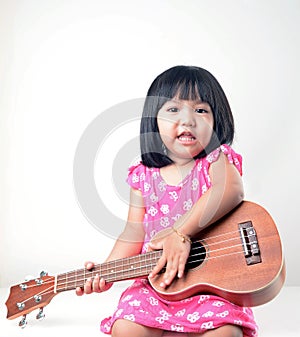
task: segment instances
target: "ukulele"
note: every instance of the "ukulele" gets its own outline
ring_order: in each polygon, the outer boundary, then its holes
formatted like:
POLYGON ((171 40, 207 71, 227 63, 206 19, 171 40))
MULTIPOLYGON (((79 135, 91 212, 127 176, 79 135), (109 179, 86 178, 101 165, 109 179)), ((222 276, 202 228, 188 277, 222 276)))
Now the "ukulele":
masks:
MULTIPOLYGON (((153 278, 149 279, 150 284, 161 297, 170 300, 180 300, 198 293, 213 294, 220 296, 240 306, 256 306, 261 305, 273 299, 279 292, 285 282, 285 265, 280 237, 275 224, 269 213, 260 205, 247 201, 243 201, 235 209, 219 220, 202 231, 199 236, 193 240, 184 275, 181 279, 175 278, 167 288, 161 288, 159 285, 163 276, 163 271, 153 278)), ((26 315, 35 309, 40 309, 36 318, 43 318, 43 308, 58 294, 65 291, 73 290, 77 287, 83 287, 88 278, 94 278, 97 274, 108 282, 113 282, 147 277, 161 257, 162 250, 158 250, 96 265, 92 270, 82 269, 75 270, 53 276, 41 273, 40 277, 11 287, 9 296, 6 302, 8 319, 13 319, 23 315, 20 326, 26 325, 26 315)))

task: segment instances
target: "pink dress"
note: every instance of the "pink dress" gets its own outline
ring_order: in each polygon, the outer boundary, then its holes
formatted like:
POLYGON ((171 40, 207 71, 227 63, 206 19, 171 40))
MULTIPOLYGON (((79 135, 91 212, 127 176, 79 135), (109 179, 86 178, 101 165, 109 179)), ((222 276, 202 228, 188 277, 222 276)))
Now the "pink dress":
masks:
MULTIPOLYGON (((217 296, 205 294, 199 294, 183 300, 175 301, 169 301, 161 298, 153 289, 147 279, 134 281, 122 294, 117 308, 111 317, 104 319, 101 323, 101 331, 107 334, 111 333, 112 326, 117 319, 127 319, 143 325, 169 331, 203 333, 207 330, 216 328, 228 324, 242 326, 244 336, 257 336, 257 326, 254 320, 252 309, 238 306, 217 296)), ((145 237, 142 253, 146 252, 148 243, 155 234, 164 229, 173 226, 176 220, 191 208, 196 201, 210 188, 211 184, 208 172, 210 164, 217 160, 221 151, 226 155, 228 159, 238 170, 242 175, 242 157, 236 153, 227 145, 223 145, 203 158, 196 160, 193 168, 178 186, 171 186, 165 183, 161 176, 159 168, 149 168, 141 164, 129 168, 129 172, 127 180, 130 186, 141 191, 143 196, 146 209, 144 221, 145 237)))

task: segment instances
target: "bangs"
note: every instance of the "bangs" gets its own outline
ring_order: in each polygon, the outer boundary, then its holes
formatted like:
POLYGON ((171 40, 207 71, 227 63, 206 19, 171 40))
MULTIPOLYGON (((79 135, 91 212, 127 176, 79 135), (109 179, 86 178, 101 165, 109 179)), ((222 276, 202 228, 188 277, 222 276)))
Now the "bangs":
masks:
POLYGON ((188 84, 186 80, 177 84, 175 94, 172 98, 176 98, 182 100, 201 101, 203 100, 201 96, 205 96, 200 94, 199 89, 199 88, 196 83, 194 83, 191 81, 188 82, 188 84))
POLYGON ((168 99, 176 98, 184 100, 202 101, 208 103, 213 109, 215 105, 211 85, 207 72, 203 69, 195 67, 176 67, 171 70, 167 71, 154 81, 155 85, 151 86, 148 92, 148 96, 164 98, 164 103, 168 99))

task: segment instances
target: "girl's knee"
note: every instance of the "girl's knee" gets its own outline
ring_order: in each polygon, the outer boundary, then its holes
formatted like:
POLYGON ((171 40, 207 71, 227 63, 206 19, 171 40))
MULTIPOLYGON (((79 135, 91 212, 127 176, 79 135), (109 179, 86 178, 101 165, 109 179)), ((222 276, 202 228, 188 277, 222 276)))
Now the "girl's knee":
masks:
POLYGON ((126 330, 128 334, 129 332, 130 326, 129 321, 121 319, 115 321, 113 325, 112 330, 111 336, 114 337, 125 337, 126 335, 126 330))

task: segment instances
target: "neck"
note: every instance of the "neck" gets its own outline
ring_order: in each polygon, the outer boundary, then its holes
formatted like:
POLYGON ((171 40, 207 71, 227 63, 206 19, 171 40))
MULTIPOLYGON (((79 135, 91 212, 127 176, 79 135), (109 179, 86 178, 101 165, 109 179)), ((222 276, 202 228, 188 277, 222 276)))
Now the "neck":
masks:
POLYGON ((57 275, 56 280, 56 292, 60 292, 75 289, 78 287, 83 287, 87 279, 92 278, 92 279, 98 274, 100 278, 104 278, 108 282, 114 282, 148 276, 158 261, 163 251, 152 251, 147 253, 131 257, 125 258, 96 265, 92 270, 81 269, 57 275))
POLYGON ((189 168, 193 166, 195 161, 193 158, 191 159, 184 159, 175 161, 174 164, 178 170, 186 170, 184 169, 189 168))
POLYGON ((189 165, 195 161, 193 157, 189 157, 185 158, 183 157, 179 157, 175 156, 170 153, 168 155, 171 160, 172 160, 174 165, 179 169, 189 165))
POLYGON ((175 162, 172 164, 164 167, 160 169, 160 173, 163 179, 167 184, 176 186, 177 185, 182 182, 185 177, 191 172, 192 168, 194 165, 194 160, 189 160, 191 161, 181 162, 175 162))

